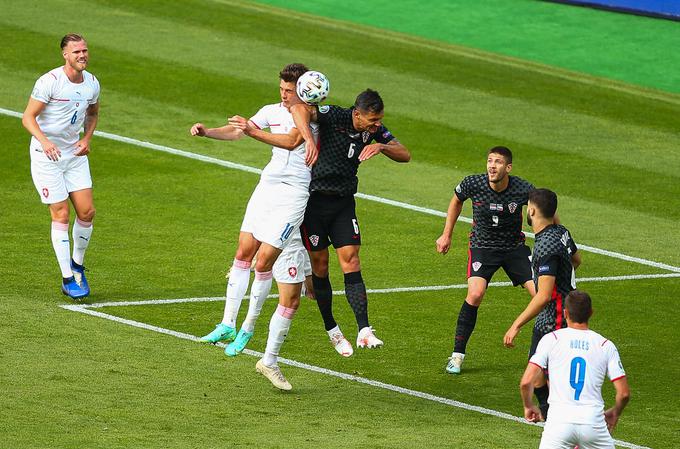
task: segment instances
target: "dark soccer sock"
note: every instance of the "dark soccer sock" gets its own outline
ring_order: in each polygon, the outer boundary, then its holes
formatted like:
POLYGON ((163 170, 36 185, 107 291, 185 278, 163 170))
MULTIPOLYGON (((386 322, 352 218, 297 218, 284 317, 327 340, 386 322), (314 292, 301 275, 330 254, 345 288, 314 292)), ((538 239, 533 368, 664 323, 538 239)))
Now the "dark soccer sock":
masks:
POLYGON ((454 352, 465 354, 466 350, 466 345, 475 327, 477 318, 478 307, 473 306, 464 301, 459 314, 457 324, 455 339, 454 352))
POLYGON ((330 330, 337 326, 337 324, 333 317, 332 306, 332 288, 328 277, 320 278, 313 274, 312 276, 312 280, 315 293, 315 298, 320 312, 324 321, 324 324, 326 331, 330 330))
POLYGON ((539 408, 543 416, 544 420, 547 419, 548 408, 549 406, 548 402, 549 390, 549 386, 546 384, 540 387, 537 387, 534 389, 534 393, 538 401, 539 408))
POLYGON ((345 291, 347 299, 354 312, 359 330, 369 326, 367 308, 367 299, 366 288, 362 278, 361 271, 348 273, 344 274, 345 287, 345 291))

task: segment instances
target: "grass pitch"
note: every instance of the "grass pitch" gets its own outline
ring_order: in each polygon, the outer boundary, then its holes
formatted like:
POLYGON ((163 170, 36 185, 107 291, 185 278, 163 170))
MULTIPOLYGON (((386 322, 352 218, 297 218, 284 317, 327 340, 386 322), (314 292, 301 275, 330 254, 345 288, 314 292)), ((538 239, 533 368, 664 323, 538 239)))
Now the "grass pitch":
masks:
MULTIPOLYGON (((188 127, 197 120, 216 127, 232 114, 251 115, 263 104, 277 101, 277 73, 284 64, 298 60, 326 73, 333 83, 331 102, 346 105, 366 86, 378 88, 386 101, 386 124, 413 152, 413 162, 403 165, 373 159, 360 168, 360 191, 444 211, 454 186, 464 175, 483 171, 485 149, 503 143, 516 151, 515 173, 559 192, 561 218, 581 243, 679 267, 677 208, 680 135, 675 124, 680 108, 678 96, 541 67, 443 44, 320 19, 313 20, 264 6, 226 2, 50 2, 3 3, 0 34, 6 43, 0 63, 0 107, 21 111, 36 77, 61 63, 57 42, 64 33, 75 30, 88 36, 92 70, 102 83, 100 130, 259 167, 270 158, 267 147, 248 140, 229 144, 188 137, 188 127)), ((3 409, 0 420, 1 447, 461 447, 502 448, 538 446, 539 428, 290 367, 283 369, 295 387, 293 394, 280 394, 254 372, 255 358, 244 355, 227 361, 217 348, 63 310, 57 270, 48 236, 50 219, 35 194, 29 175, 28 136, 17 118, 0 116, 3 214, 0 265, 5 287, 0 297, 3 409)), ((238 228, 249 193, 258 180, 255 175, 95 137, 91 159, 97 210, 94 238, 87 256, 94 302, 220 296, 224 291, 224 274, 235 249, 238 228)), ((315 304, 304 301, 282 354, 287 358, 520 416, 517 384, 526 360, 529 332, 522 332, 516 351, 502 349, 501 336, 528 299, 518 288, 490 288, 469 348, 465 376, 449 377, 443 372, 464 290, 427 291, 370 295, 370 317, 386 347, 340 360, 327 342, 315 304)), ((638 445, 660 448, 677 446, 678 367, 669 356, 680 343, 673 321, 680 284, 677 278, 582 283, 597 301, 593 328, 617 342, 634 394, 614 437, 638 445)), ((451 253, 443 259, 433 249, 444 219, 359 199, 358 211, 364 237, 363 269, 368 289, 464 283, 467 224, 458 224, 451 253)), ((105 308, 106 313, 194 335, 204 335, 221 317, 221 302, 105 308)), ((668 273, 662 269, 586 252, 580 277, 668 273)), ((274 302, 266 304, 251 348, 262 351, 274 302)), ((343 297, 336 296, 336 314, 351 338, 353 319, 343 297)), ((343 288, 334 264, 333 287, 343 288)))

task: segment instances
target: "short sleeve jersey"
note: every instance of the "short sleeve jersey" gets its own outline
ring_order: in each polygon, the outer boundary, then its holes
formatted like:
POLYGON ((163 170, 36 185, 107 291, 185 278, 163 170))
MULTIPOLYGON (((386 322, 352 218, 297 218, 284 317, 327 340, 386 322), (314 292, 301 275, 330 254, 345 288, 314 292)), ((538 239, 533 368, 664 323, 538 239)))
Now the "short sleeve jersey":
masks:
MULTIPOLYGON (((305 163, 305 147, 304 143, 292 150, 272 146, 272 158, 262 172, 261 179, 270 182, 284 182, 307 189, 311 178, 311 170, 305 163)), ((295 125, 291 113, 282 103, 263 106, 250 120, 259 128, 264 129, 268 128, 272 134, 288 134, 295 125)), ((310 125, 313 135, 318 135, 318 126, 315 122, 310 125)))
POLYGON ((473 223, 470 235, 470 248, 485 248, 506 250, 512 249, 524 243, 526 237, 522 231, 522 207, 527 204, 529 191, 533 189, 533 185, 519 177, 509 176, 509 183, 506 189, 501 192, 496 192, 490 187, 487 174, 479 174, 465 177, 455 189, 455 194, 463 202, 469 198, 472 202, 473 214, 473 223))
MULTIPOLYGON (((98 80, 89 72, 83 71, 83 82, 77 84, 70 81, 62 67, 58 67, 40 77, 36 82, 30 97, 47 105, 37 118, 37 123, 42 131, 62 152, 67 154, 74 151, 74 147, 80 137, 80 131, 82 130, 88 106, 98 103, 100 88, 98 80)), ((40 143, 33 137, 31 145, 40 147, 40 143)))
POLYGON ((385 126, 380 126, 374 134, 368 131, 359 132, 354 129, 352 119, 353 108, 347 109, 336 106, 318 106, 319 142, 319 154, 318 159, 312 170, 312 180, 310 186, 311 191, 330 192, 342 196, 348 196, 356 193, 358 185, 357 173, 360 162, 358 158, 364 147, 374 141, 385 144, 391 141, 395 138, 385 126))
POLYGON ((547 275, 555 277, 555 284, 550 301, 537 316, 534 325, 535 329, 544 334, 548 333, 566 326, 566 321, 564 317, 564 300, 569 293, 576 288, 574 270, 571 259, 572 255, 577 251, 577 247, 567 229, 561 225, 550 225, 536 234, 532 258, 532 267, 535 285, 538 290, 538 277, 547 275))
POLYGON ((597 424, 604 424, 604 401, 600 392, 606 375, 612 382, 626 376, 616 345, 592 330, 583 330, 566 328, 547 334, 540 340, 535 354, 531 358, 529 362, 549 371, 550 375, 549 396, 550 411, 547 422, 554 422, 592 425, 597 424))

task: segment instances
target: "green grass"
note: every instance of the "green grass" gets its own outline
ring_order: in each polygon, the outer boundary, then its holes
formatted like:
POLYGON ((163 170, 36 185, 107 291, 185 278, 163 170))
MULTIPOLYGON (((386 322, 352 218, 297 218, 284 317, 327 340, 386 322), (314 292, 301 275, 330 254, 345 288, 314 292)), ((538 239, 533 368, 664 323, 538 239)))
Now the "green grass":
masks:
MULTIPOLYGON (((476 50, 319 19, 313 21, 263 6, 225 2, 49 2, 1 3, 0 35, 7 43, 0 59, 0 107, 22 111, 36 77, 61 63, 57 42, 66 31, 79 30, 89 38, 92 70, 102 83, 99 129, 262 168, 269 158, 269 149, 252 141, 224 143, 188 137, 188 127, 197 120, 216 127, 232 114, 251 115, 264 103, 277 102, 276 75, 285 63, 300 60, 330 75, 333 102, 348 105, 365 86, 378 87, 387 104, 386 124, 413 152, 413 162, 400 165, 376 158, 360 167, 360 191, 445 211, 454 186, 464 175, 482 171, 486 148, 504 143, 516 151, 515 173, 560 194, 560 215, 578 242, 678 266, 680 262, 677 200, 680 133, 676 121, 680 106, 675 96, 481 53, 476 50)), ((285 366, 284 370, 295 387, 292 395, 279 394, 254 373, 254 357, 226 360, 218 349, 60 309, 57 268, 48 237, 49 219, 35 192, 29 175, 28 138, 18 119, 0 116, 3 209, 0 270, 3 274, 0 386, 3 392, 0 435, 3 447, 462 447, 501 448, 537 446, 540 429, 285 366)), ((237 230, 257 176, 95 137, 91 159, 97 212, 93 242, 86 259, 93 291, 91 302, 218 296, 224 293, 224 276, 236 246, 237 230)), ((489 289, 466 361, 467 376, 449 377, 443 371, 464 290, 371 295, 371 317, 386 348, 342 360, 329 348, 315 304, 304 302, 282 353, 285 357, 518 415, 522 413, 516 387, 526 360, 529 331, 522 332, 517 351, 502 349, 501 336, 528 299, 521 290, 501 287, 489 289)), ((633 388, 633 398, 614 437, 653 448, 676 447, 679 365, 666 362, 680 342, 672 323, 680 288, 678 278, 582 284, 596 298, 595 328, 617 342, 633 388)), ((458 224, 451 253, 444 258, 433 251, 444 219, 358 199, 358 212, 363 234, 362 265, 368 288, 464 283, 468 224, 458 224)), ((207 333, 221 315, 221 302, 102 309, 104 312, 195 335, 207 333)), ((663 272, 657 269, 586 252, 580 277, 663 272)), ((273 302, 267 302, 251 348, 262 351, 273 302)), ((352 338, 352 315, 343 297, 336 297, 336 313, 352 338)), ((332 263, 334 289, 343 289, 336 263, 332 263)))

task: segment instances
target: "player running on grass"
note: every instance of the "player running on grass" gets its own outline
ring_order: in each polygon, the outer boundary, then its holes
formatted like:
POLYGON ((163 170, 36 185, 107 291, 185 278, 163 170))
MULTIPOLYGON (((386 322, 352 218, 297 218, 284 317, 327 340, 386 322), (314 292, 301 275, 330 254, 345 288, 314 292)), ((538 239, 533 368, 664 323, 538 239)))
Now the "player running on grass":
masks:
POLYGON ((315 138, 309 129, 309 122, 319 123, 319 159, 312 169, 311 192, 302 227, 303 241, 311 255, 315 296, 328 335, 337 352, 347 357, 354 353, 351 344, 347 341, 334 318, 332 310, 332 290, 328 275, 329 255, 328 247, 331 243, 335 248, 340 266, 344 274, 346 297, 354 312, 358 327, 357 346, 372 348, 382 346, 383 342, 376 337, 368 320, 366 288, 362 277, 359 255, 361 240, 355 208, 354 195, 357 191, 358 180, 357 175, 359 163, 381 153, 396 162, 407 162, 411 159, 408 149, 396 139, 382 123, 384 112, 383 102, 378 92, 368 89, 357 96, 354 107, 347 109, 336 106, 309 106, 299 105, 292 108, 296 123, 309 148, 316 146, 315 138))
POLYGON ((93 203, 92 182, 87 156, 90 152, 90 142, 98 122, 100 84, 94 76, 85 70, 88 65, 89 57, 87 42, 79 34, 68 34, 61 39, 61 48, 65 64, 47 73, 37 80, 22 119, 23 126, 33 135, 30 145, 31 172, 34 183, 43 203, 48 205, 52 221, 51 230, 51 240, 62 275, 61 289, 64 294, 76 300, 89 296, 90 290, 84 271, 83 260, 92 235, 95 210, 93 203), (73 251, 71 256, 69 237, 69 198, 73 204, 77 216, 72 229, 73 251), (82 137, 79 131, 84 128, 82 137))
POLYGON ((550 413, 543 431, 540 444, 540 449, 570 449, 574 448, 615 449, 611 434, 630 397, 628 382, 616 346, 610 341, 588 328, 588 322, 592 314, 592 300, 586 292, 574 290, 565 297, 565 316, 568 327, 546 334, 539 342, 535 353, 531 358, 520 383, 520 389, 526 419, 533 422, 540 421, 542 412, 532 403, 532 392, 535 382, 545 379, 544 374, 546 370, 550 372, 550 413), (605 411, 601 389, 606 375, 610 378, 616 391, 615 405, 605 411))
POLYGON ((525 243, 525 237, 522 231, 522 209, 527 203, 529 191, 534 187, 522 178, 509 175, 512 169, 512 152, 506 147, 499 146, 490 149, 487 154, 487 170, 485 174, 471 175, 464 178, 456 188, 448 209, 444 229, 441 235, 436 241, 436 250, 443 255, 447 254, 451 245, 451 237, 457 220, 461 213, 464 201, 468 199, 472 200, 473 216, 473 224, 469 242, 467 273, 468 279, 467 295, 459 312, 455 336, 454 348, 445 369, 449 374, 459 374, 466 352, 466 347, 476 325, 478 310, 490 281, 495 272, 502 267, 515 286, 520 285, 524 286, 533 298, 535 293, 530 262, 530 249, 525 243))
POLYGON ((300 101, 295 92, 295 81, 308 70, 303 64, 289 64, 280 73, 280 103, 264 106, 248 121, 238 116, 232 117, 230 124, 217 128, 206 129, 202 123, 195 124, 190 131, 192 135, 224 140, 237 140, 247 135, 273 145, 271 162, 263 169, 260 181, 249 200, 239 235, 239 242, 227 285, 225 309, 222 322, 201 340, 211 343, 234 340, 225 350, 225 354, 233 356, 241 352, 252 337, 255 323, 263 303, 270 291, 272 282, 272 269, 277 258, 288 244, 301 223, 309 194, 308 187, 311 176, 310 166, 316 161, 316 147, 306 150, 299 132, 295 128, 289 108, 300 101), (251 262, 257 252, 258 256, 255 268, 255 279, 252 285, 248 314, 237 336, 236 331, 236 320, 241 303, 249 284, 251 262), (263 132, 268 127, 271 133, 263 132))

